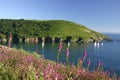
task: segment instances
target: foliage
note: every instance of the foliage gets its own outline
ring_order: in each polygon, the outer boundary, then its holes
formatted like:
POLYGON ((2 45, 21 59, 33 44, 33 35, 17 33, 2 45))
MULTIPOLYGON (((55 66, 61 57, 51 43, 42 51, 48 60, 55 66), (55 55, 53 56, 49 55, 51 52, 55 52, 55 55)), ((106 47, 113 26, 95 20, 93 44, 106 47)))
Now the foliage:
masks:
POLYGON ((0 66, 0 80, 16 80, 17 79, 17 75, 14 73, 14 69, 10 67, 8 67, 1 63, 0 66))
POLYGON ((48 36, 52 38, 56 38, 55 37, 66 39, 68 37, 72 37, 73 40, 76 39, 80 38, 81 39, 85 40, 90 39, 99 40, 101 38, 107 38, 101 34, 98 33, 85 27, 85 26, 78 24, 77 24, 73 22, 61 20, 48 20, 44 21, 36 20, 27 20, 21 19, 17 20, 7 19, 0 19, 0 34, 7 35, 11 33, 13 34, 13 37, 17 37, 15 39, 19 38, 23 38, 34 37, 32 38, 38 37, 36 38, 40 37, 44 37, 48 36))
POLYGON ((17 51, 19 50, 8 48, 9 47, 0 46, 0 80, 115 80, 109 77, 109 72, 104 72, 100 70, 90 71, 89 71, 85 69, 80 67, 80 66, 70 65, 66 67, 65 65, 60 63, 61 64, 55 64, 57 63, 48 60, 42 59, 44 58, 39 58, 33 55, 34 54, 38 55, 36 53, 30 54, 28 52, 21 50, 17 51))

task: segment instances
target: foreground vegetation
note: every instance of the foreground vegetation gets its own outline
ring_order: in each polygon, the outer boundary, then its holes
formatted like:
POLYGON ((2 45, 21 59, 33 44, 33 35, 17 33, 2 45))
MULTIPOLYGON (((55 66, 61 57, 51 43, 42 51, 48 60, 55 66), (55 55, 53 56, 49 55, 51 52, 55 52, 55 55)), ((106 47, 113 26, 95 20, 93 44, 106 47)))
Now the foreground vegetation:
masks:
MULTIPOLYGON (((116 80, 116 76, 114 76, 110 78, 109 76, 109 72, 103 72, 102 70, 98 69, 97 70, 93 71, 89 71, 88 69, 82 68, 82 64, 81 60, 79 61, 78 62, 78 66, 72 65, 65 65, 61 63, 57 63, 44 59, 39 55, 36 53, 32 53, 32 54, 28 52, 22 50, 18 50, 2 46, 0 46, 0 80, 116 80)), ((68 48, 66 52, 67 58, 69 55, 68 48)), ((99 69, 100 64, 100 60, 98 63, 98 67, 99 69)), ((86 56, 86 52, 83 57, 84 60, 86 56)), ((88 62, 88 67, 90 64, 90 59, 88 62)), ((59 50, 60 52, 61 46, 61 45, 60 45, 59 50)))
POLYGON ((56 39, 56 40, 61 39, 70 41, 68 40, 70 40, 74 42, 79 41, 88 41, 95 40, 97 41, 102 40, 108 38, 103 35, 92 30, 91 30, 84 26, 80 24, 75 23, 70 21, 60 20, 45 20, 47 21, 40 20, 42 21, 38 20, 27 20, 21 19, 17 20, 9 19, 0 19, 0 39, 5 40, 3 39, 7 38, 7 35, 11 33, 12 33, 13 37, 13 41, 25 40, 29 38, 33 38, 41 40, 42 39, 48 37, 46 38, 51 40, 45 40, 48 41, 54 40, 53 41, 56 39))

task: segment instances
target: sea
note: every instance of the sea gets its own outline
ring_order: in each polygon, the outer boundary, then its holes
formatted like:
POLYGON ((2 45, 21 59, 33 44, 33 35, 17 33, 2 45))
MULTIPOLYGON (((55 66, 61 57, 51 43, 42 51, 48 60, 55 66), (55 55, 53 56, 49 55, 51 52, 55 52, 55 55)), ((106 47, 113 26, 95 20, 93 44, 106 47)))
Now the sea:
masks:
MULTIPOLYGON (((112 39, 114 41, 104 41, 97 43, 98 42, 94 43, 70 43, 69 50, 70 54, 69 52, 69 64, 72 65, 72 64, 76 65, 78 64, 78 60, 83 58, 83 54, 85 50, 86 52, 86 57, 84 62, 83 65, 84 68, 87 68, 87 63, 89 58, 91 62, 90 65, 90 70, 95 70, 97 66, 99 59, 101 64, 101 69, 103 69, 105 71, 110 72, 110 74, 114 74, 114 73, 118 76, 120 76, 120 34, 118 33, 102 33, 112 39)), ((48 59, 54 61, 56 61, 56 57, 58 53, 58 47, 59 43, 45 43, 43 47, 42 44, 43 43, 17 43, 12 45, 15 45, 13 46, 19 49, 23 49, 29 52, 36 52, 37 49, 38 51, 38 53, 42 55, 44 55, 44 59, 48 59)), ((68 46, 68 43, 63 43, 61 52, 60 53, 59 59, 59 63, 61 63, 65 64, 66 60, 66 55, 65 51, 68 46)))

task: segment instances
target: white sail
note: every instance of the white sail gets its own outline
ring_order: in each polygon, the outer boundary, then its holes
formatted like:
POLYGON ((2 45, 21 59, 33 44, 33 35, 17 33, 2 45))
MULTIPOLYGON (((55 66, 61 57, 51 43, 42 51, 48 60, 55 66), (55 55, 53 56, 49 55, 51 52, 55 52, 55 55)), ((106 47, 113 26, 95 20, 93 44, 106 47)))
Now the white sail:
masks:
POLYGON ((95 48, 97 44, 95 41, 94 44, 95 48))
POLYGON ((70 42, 68 42, 68 49, 70 46, 70 42))
POLYGON ((43 48, 45 43, 43 41, 42 44, 42 48, 43 48))

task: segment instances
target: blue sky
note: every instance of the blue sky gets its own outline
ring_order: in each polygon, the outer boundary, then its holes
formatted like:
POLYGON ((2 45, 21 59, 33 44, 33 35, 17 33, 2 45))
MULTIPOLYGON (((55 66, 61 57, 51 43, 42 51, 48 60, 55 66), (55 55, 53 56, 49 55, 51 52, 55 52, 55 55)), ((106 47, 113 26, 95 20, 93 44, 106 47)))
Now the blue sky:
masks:
POLYGON ((79 24, 80 24, 84 25, 93 30, 100 32, 105 32, 120 33, 120 0, 0 0, 0 18, 11 19, 29 19, 46 20, 63 20, 67 20, 75 22, 79 24))

